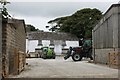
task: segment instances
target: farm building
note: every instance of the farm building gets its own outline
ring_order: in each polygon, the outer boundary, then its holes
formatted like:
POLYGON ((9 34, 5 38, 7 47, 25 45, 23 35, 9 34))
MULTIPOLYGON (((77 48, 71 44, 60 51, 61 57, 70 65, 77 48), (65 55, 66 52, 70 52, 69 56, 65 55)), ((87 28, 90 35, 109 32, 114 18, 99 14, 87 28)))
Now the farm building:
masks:
POLYGON ((119 15, 120 11, 120 4, 115 4, 111 5, 111 6, 103 16, 103 17, 93 30, 93 39, 94 57, 96 62, 98 63, 109 64, 113 64, 117 65, 118 63, 118 58, 119 54, 118 54, 120 50, 120 13, 119 15))
POLYGON ((7 77, 10 74, 18 74, 24 67, 25 63, 25 59, 26 43, 26 38, 25 25, 24 20, 10 19, 4 19, 2 20, 1 18, 2 24, 0 27, 0 59, 2 63, 2 66, 0 68, 3 68, 0 70, 2 70, 1 72, 3 77, 7 77))

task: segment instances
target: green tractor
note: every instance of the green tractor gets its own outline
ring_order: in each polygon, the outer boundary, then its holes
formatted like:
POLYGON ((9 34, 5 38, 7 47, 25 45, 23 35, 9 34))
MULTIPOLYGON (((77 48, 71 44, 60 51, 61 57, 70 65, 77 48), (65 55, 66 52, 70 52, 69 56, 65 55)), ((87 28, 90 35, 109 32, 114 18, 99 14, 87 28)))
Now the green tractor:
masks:
POLYGON ((55 59, 56 56, 53 50, 48 47, 42 47, 42 51, 41 58, 46 59, 55 59))

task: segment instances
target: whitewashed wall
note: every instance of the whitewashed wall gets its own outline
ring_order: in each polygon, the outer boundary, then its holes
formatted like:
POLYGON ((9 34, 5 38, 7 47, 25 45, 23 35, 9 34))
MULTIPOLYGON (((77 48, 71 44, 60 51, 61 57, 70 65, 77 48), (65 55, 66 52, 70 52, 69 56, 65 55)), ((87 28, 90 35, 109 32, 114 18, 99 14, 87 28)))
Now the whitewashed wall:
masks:
POLYGON ((35 52, 35 46, 36 48, 38 44, 38 40, 34 40, 28 41, 27 39, 26 44, 26 50, 28 50, 30 52, 35 52))
MULTIPOLYGON (((26 40, 26 51, 29 50, 29 52, 35 52, 35 48, 40 48, 40 46, 37 46, 38 42, 38 40, 32 40, 30 41, 26 40)), ((58 40, 56 41, 54 41, 54 45, 55 43, 54 48, 54 52, 58 55, 60 55, 62 52, 62 47, 63 49, 62 45, 62 41, 58 40)), ((66 45, 65 48, 69 48, 70 46, 75 47, 79 46, 79 42, 77 41, 66 41, 66 43, 67 47, 66 45)), ((50 42, 49 40, 43 40, 42 42, 43 46, 49 46, 50 42)))

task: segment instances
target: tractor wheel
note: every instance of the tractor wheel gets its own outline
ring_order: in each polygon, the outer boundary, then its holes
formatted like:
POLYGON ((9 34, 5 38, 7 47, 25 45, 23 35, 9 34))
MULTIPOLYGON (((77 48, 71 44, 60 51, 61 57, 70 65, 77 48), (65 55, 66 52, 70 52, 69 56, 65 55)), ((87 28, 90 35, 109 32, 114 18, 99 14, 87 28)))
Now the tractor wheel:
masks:
POLYGON ((82 57, 83 56, 79 56, 81 55, 77 53, 73 53, 72 57, 73 61, 81 61, 82 57))
POLYGON ((54 53, 51 58, 54 59, 56 58, 56 55, 54 53))
POLYGON ((55 59, 55 56, 52 58, 55 59))
POLYGON ((48 57, 45 55, 43 55, 43 59, 46 59, 48 57))

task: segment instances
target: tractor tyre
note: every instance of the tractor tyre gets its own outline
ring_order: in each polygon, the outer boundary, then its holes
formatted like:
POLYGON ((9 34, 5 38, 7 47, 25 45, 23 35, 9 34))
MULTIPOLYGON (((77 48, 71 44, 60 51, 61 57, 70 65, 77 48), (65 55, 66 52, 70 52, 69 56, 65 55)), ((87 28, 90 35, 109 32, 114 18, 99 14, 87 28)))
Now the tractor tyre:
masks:
POLYGON ((81 61, 82 57, 81 55, 77 53, 73 53, 72 57, 73 61, 81 61))
POLYGON ((55 59, 55 56, 52 58, 55 59))
POLYGON ((43 55, 43 59, 47 59, 47 56, 45 55, 43 55))
POLYGON ((56 55, 54 53, 52 58, 55 59, 56 57, 56 55))

